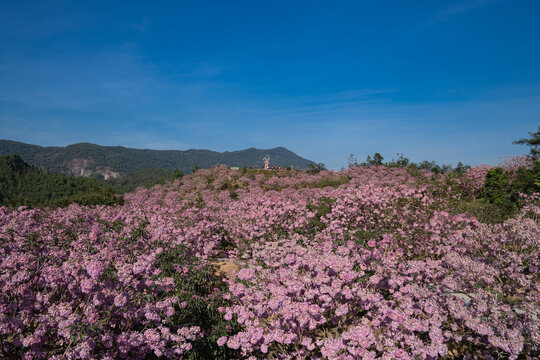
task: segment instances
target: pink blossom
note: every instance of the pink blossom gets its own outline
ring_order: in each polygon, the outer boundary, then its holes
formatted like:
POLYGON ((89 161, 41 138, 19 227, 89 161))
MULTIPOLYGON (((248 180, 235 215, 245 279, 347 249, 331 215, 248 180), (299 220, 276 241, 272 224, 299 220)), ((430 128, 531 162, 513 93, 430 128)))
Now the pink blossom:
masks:
POLYGON ((105 267, 103 263, 97 260, 93 260, 88 263, 88 264, 86 268, 87 271, 90 276, 94 279, 96 279, 100 277, 103 272, 105 267))
POLYGON ((227 341, 227 336, 223 336, 221 337, 217 340, 218 347, 219 346, 223 346, 227 341))

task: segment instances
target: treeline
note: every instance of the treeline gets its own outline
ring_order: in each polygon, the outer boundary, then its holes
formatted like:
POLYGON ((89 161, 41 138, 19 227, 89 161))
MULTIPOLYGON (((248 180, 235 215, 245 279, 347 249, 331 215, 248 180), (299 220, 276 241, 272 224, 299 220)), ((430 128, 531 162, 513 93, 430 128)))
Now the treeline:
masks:
POLYGON ((390 167, 405 167, 413 169, 421 169, 430 171, 437 174, 441 173, 442 174, 450 172, 463 173, 471 166, 465 165, 460 161, 455 168, 448 164, 439 165, 434 161, 427 161, 427 160, 417 163, 412 162, 402 154, 397 154, 398 158, 384 163, 384 158, 380 153, 376 153, 372 156, 368 155, 365 162, 359 163, 354 154, 350 154, 348 161, 348 168, 364 166, 375 166, 384 165, 390 167))
POLYGON ((111 186, 97 179, 80 177, 75 177, 45 172, 28 164, 18 155, 0 156, 0 206, 17 207, 21 206, 34 207, 62 207, 74 203, 85 205, 110 205, 123 203, 123 196, 118 194, 111 186))

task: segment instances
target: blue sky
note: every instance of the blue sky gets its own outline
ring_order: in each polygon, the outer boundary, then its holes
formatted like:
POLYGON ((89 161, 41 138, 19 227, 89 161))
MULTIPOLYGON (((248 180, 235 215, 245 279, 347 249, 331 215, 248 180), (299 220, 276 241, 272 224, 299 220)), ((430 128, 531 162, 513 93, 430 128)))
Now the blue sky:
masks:
POLYGON ((360 160, 377 151, 389 160, 401 152, 414 161, 429 160, 455 165, 459 160, 469 164, 498 163, 499 157, 529 152, 527 148, 510 143, 540 126, 540 1, 498 0, 450 1, 131 1, 0 1, 0 138, 42 145, 62 146, 77 142, 159 149, 204 148, 219 151, 285 146, 300 155, 337 170, 345 166, 351 152, 360 160))

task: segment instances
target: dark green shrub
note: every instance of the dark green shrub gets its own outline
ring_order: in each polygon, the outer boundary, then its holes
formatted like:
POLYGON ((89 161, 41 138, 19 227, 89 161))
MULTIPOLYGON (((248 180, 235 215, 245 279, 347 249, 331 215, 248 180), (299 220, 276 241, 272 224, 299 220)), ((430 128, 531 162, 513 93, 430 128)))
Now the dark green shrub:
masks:
POLYGON ((90 192, 86 193, 80 193, 76 195, 64 197, 50 202, 45 206, 52 207, 63 207, 67 206, 72 203, 76 203, 83 206, 104 205, 110 206, 115 205, 121 205, 124 203, 123 196, 115 193, 110 187, 93 187, 90 192))
POLYGON ((491 224, 500 223, 507 219, 507 213, 500 207, 490 202, 484 198, 461 202, 455 206, 455 211, 458 213, 463 213, 471 215, 475 217, 479 221, 483 223, 491 224))
POLYGON ((520 199, 519 194, 522 193, 527 194, 531 194, 535 192, 540 192, 540 162, 536 161, 532 168, 528 169, 524 167, 521 167, 517 169, 509 186, 509 191, 510 199, 514 202, 518 204, 520 203, 520 199))
POLYGON ((504 206, 509 200, 506 195, 505 191, 508 187, 508 179, 506 174, 502 168, 492 168, 487 172, 485 180, 484 193, 486 198, 492 203, 499 206, 504 206))
POLYGON ((181 171, 177 168, 176 167, 171 176, 171 180, 177 179, 181 179, 184 175, 182 171, 181 171))
POLYGON ((169 249, 157 256, 156 265, 162 272, 159 277, 173 277, 175 282, 175 294, 179 299, 175 314, 170 320, 171 324, 184 327, 199 326, 205 337, 199 338, 193 343, 193 348, 182 358, 195 360, 240 358, 238 351, 231 349, 226 346, 217 346, 217 340, 222 336, 231 336, 240 330, 239 324, 233 319, 229 321, 224 320, 223 314, 219 313, 219 308, 230 306, 229 300, 225 300, 222 295, 228 292, 228 286, 223 282, 221 277, 215 274, 215 269, 209 264, 204 264, 184 247, 178 247, 173 249, 169 249))

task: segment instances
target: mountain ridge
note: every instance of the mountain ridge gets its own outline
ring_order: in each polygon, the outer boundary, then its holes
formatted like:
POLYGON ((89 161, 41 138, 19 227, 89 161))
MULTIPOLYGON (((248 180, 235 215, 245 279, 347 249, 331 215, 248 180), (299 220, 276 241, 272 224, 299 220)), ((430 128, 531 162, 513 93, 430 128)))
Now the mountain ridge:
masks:
POLYGON ((257 149, 253 147, 241 150, 219 152, 207 149, 169 150, 139 149, 120 146, 106 146, 85 142, 67 145, 63 147, 55 146, 42 146, 9 140, 0 139, 0 155, 18 154, 25 161, 46 171, 69 175, 104 178, 105 179, 114 178, 134 172, 152 168, 159 168, 170 170, 177 168, 184 173, 190 173, 195 166, 202 168, 208 168, 218 165, 222 165, 242 167, 246 166, 263 167, 263 156, 270 156, 270 166, 290 166, 297 169, 306 169, 312 161, 302 157, 282 146, 269 149, 257 149))

